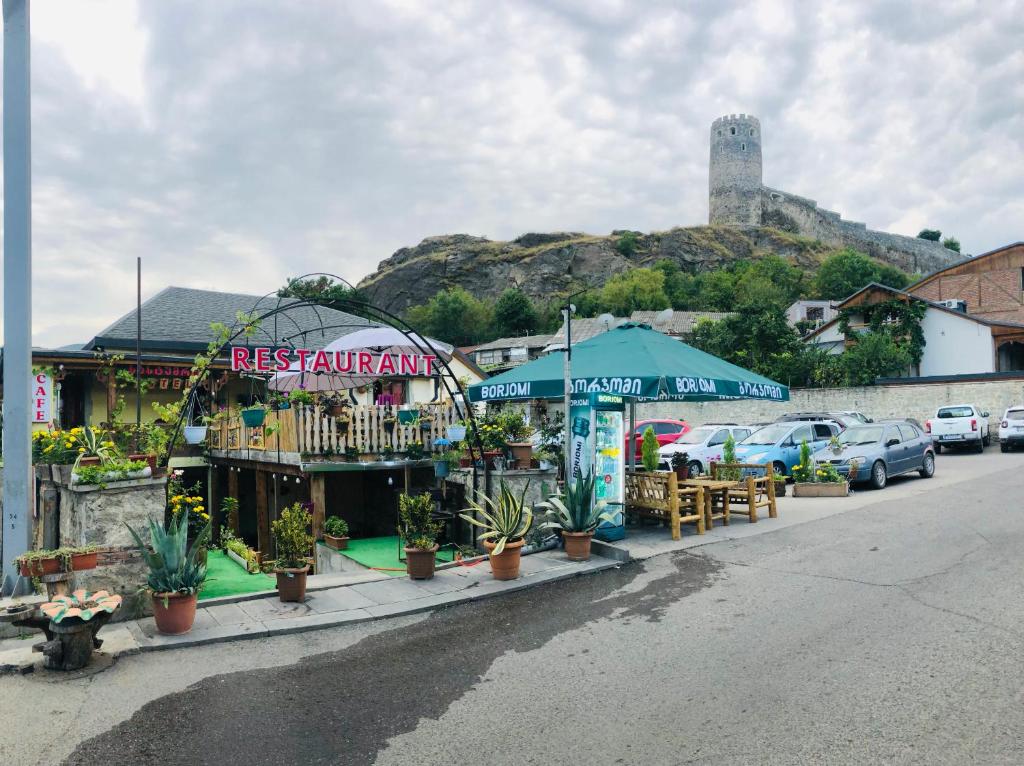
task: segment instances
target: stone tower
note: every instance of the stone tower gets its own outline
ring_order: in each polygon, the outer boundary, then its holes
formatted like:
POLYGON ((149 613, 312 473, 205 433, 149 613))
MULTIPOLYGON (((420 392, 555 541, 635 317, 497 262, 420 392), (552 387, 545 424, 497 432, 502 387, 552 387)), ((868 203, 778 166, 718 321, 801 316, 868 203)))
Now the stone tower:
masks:
POLYGON ((759 121, 756 117, 741 114, 724 116, 712 122, 710 138, 709 191, 709 224, 759 225, 761 221, 762 173, 761 130, 759 121))

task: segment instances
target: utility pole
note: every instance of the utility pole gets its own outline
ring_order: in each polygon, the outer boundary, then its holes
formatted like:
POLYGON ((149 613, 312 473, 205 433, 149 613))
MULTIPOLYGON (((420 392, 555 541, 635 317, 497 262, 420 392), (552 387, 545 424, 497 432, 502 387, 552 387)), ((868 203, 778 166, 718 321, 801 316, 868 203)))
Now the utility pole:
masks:
POLYGON ((564 363, 564 446, 565 475, 566 487, 569 487, 572 480, 572 449, 571 420, 570 416, 572 380, 571 375, 571 318, 574 308, 568 301, 563 309, 566 334, 565 340, 564 363))
POLYGON ((3 0, 4 43, 3 60, 3 169, 4 209, 3 213, 4 339, 3 364, 3 524, 0 536, 5 592, 12 593, 19 581, 14 560, 28 549, 30 539, 34 477, 31 461, 30 385, 31 379, 31 151, 29 0, 3 0))

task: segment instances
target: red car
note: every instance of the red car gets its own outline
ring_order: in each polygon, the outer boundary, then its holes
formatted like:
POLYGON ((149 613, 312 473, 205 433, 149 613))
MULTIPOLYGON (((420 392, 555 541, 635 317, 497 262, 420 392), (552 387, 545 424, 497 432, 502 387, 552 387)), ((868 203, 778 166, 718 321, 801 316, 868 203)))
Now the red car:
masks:
MULTIPOLYGON (((633 434, 636 459, 639 463, 642 455, 641 447, 643 435, 648 427, 652 428, 657 439, 659 448, 673 442, 681 436, 692 429, 685 421, 664 419, 650 419, 637 422, 633 434)), ((628 459, 628 445, 631 437, 627 432, 624 443, 624 449, 628 459)))

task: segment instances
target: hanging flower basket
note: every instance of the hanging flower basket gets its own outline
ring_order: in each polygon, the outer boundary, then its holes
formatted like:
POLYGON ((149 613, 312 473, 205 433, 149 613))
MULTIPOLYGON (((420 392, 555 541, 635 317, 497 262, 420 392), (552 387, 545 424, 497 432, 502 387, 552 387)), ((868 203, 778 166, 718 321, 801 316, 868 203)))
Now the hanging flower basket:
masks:
POLYGON ((185 442, 190 445, 197 445, 202 443, 206 439, 208 427, 204 425, 200 426, 188 426, 184 427, 183 432, 185 442))
POLYGON ((247 428, 256 428, 262 426, 266 417, 266 410, 261 407, 255 408, 243 409, 241 413, 242 420, 247 428))
POLYGON ((466 427, 462 425, 451 425, 446 430, 447 439, 451 442, 463 441, 466 436, 466 427))
POLYGON ((406 425, 413 423, 418 418, 418 413, 414 410, 399 410, 397 414, 399 423, 406 425))

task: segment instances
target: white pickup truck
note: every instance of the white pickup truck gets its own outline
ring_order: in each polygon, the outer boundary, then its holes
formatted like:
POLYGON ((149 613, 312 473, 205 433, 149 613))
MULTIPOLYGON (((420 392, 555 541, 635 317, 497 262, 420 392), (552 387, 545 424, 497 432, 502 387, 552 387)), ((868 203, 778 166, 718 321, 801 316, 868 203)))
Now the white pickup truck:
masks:
POLYGON ((926 421, 926 429, 931 435, 936 454, 941 452, 942 447, 970 447, 980 454, 990 442, 989 413, 983 411, 975 405, 964 404, 940 407, 933 418, 926 421))

